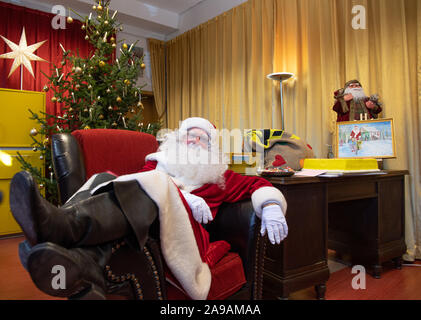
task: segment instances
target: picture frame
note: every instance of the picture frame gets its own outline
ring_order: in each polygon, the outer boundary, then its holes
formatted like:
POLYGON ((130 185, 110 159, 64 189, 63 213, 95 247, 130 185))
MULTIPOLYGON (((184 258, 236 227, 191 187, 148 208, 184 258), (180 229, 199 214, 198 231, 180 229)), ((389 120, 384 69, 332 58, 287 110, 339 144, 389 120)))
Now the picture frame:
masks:
POLYGON ((342 159, 351 158, 374 158, 379 159, 396 158, 396 150, 393 119, 377 119, 358 121, 336 122, 335 157, 342 159))

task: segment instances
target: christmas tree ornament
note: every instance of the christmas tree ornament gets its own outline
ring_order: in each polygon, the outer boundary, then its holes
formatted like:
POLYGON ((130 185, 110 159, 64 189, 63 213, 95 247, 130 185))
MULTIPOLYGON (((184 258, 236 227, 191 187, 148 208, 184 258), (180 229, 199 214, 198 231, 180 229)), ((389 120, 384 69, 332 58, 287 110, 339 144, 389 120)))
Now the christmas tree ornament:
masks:
POLYGON ((103 61, 101 61, 100 60, 99 65, 101 68, 105 66, 107 64, 103 61))
POLYGON ((102 11, 103 9, 102 5, 100 3, 97 7, 98 12, 99 11, 102 11))
POLYGON ((101 115, 99 115, 99 119, 102 120, 104 119, 104 117, 101 113, 101 115))
POLYGON ((104 26, 105 24, 106 26, 109 24, 108 20, 105 20, 104 22, 104 26))
POLYGON ((99 19, 97 20, 99 20, 103 19, 102 18, 101 14, 100 16, 99 14, 97 18, 99 19))
POLYGON ((39 150, 35 147, 31 150, 33 150, 33 152, 37 152, 39 150))
POLYGON ((68 110, 68 112, 72 113, 74 110, 74 109, 70 107, 68 110))
POLYGON ((128 45, 125 43, 123 43, 122 47, 125 51, 126 50, 128 49, 128 45))
POLYGON ((30 131, 30 135, 32 136, 36 136, 38 133, 37 129, 36 128, 32 128, 30 131))
POLYGON ((133 108, 129 111, 134 114, 135 113, 135 109, 133 108))
POLYGON ((89 40, 89 36, 87 34, 85 37, 85 40, 89 40))
POLYGON ((88 88, 90 91, 92 89, 92 85, 89 85, 88 88))
POLYGON ((115 122, 113 122, 112 125, 112 127, 117 127, 117 123, 115 122))
POLYGON ((117 102, 120 103, 122 102, 122 99, 119 95, 116 99, 117 102))
POLYGON ((70 15, 67 19, 67 23, 72 24, 74 20, 73 19, 70 15))
POLYGON ((92 10, 96 11, 97 9, 98 8, 94 5, 93 7, 92 5, 92 10))
POLYGON ((8 76, 9 78, 15 71, 18 67, 23 65, 29 71, 33 78, 35 78, 31 63, 31 61, 36 61, 47 62, 47 61, 35 55, 34 52, 46 42, 47 40, 28 46, 26 39, 25 28, 23 28, 20 41, 18 45, 7 39, 2 36, 0 36, 7 44, 11 48, 12 52, 0 55, 0 59, 14 59, 10 72, 8 76))
POLYGON ((109 88, 105 91, 108 93, 111 93, 111 90, 109 88))
POLYGON ((45 92, 48 92, 49 90, 49 88, 46 84, 43 88, 44 93, 45 92))
POLYGON ((145 69, 146 65, 143 63, 139 66, 143 69, 145 69))
POLYGON ((44 159, 43 155, 40 155, 39 159, 42 160, 44 159))
POLYGON ((110 105, 108 108, 109 111, 112 111, 113 109, 112 105, 111 107, 110 105))
POLYGON ((84 23, 81 27, 82 30, 85 30, 86 29, 86 25, 84 23))
POLYGON ((77 74, 81 74, 82 72, 82 68, 78 67, 75 68, 75 73, 77 74))
POLYGON ((40 190, 43 190, 44 189, 44 185, 43 184, 39 184, 38 186, 40 190))
POLYGON ((137 105, 138 108, 144 109, 144 107, 142 103, 142 102, 139 101, 137 105))
POLYGON ((84 130, 89 130, 90 128, 87 124, 84 128, 84 130))
POLYGON ((58 102, 57 101, 57 98, 56 97, 52 97, 51 101, 54 103, 58 102))
POLYGON ((50 140, 48 137, 43 140, 43 144, 44 146, 48 146, 50 144, 50 140))
POLYGON ((130 85, 130 80, 126 79, 125 81, 124 79, 124 84, 129 85, 130 85))
POLYGON ((84 108, 83 110, 86 114, 87 113, 89 112, 88 108, 84 108))
POLYGON ((116 44, 114 43, 113 42, 111 46, 113 47, 111 48, 116 48, 116 44))
POLYGON ((115 42, 115 38, 113 37, 111 37, 110 40, 111 42, 115 42))

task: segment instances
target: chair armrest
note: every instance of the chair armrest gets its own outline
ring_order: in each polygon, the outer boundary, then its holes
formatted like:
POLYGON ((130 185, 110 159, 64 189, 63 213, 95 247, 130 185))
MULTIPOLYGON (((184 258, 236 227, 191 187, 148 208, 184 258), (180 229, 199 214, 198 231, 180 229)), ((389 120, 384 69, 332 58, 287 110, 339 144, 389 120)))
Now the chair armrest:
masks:
POLYGON ((260 261, 262 258, 259 253, 263 247, 263 238, 259 236, 260 224, 260 220, 255 214, 251 200, 246 200, 232 204, 224 203, 220 208, 215 218, 207 227, 207 231, 209 232, 211 241, 224 240, 228 242, 231 246, 231 250, 238 253, 242 260, 247 281, 251 281, 255 275, 255 267, 257 262, 263 268, 263 261, 260 261))
POLYGON ((84 161, 80 147, 76 139, 69 133, 60 133, 52 136, 52 160, 54 172, 58 183, 58 186, 60 203, 63 204, 81 187, 86 180, 85 167, 84 161))

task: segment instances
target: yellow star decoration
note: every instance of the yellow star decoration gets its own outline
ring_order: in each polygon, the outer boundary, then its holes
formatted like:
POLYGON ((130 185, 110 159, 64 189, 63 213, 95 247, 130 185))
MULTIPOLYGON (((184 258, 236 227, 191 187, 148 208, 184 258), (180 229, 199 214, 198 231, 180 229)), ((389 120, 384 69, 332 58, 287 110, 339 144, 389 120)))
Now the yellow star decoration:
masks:
POLYGON ((7 39, 2 36, 0 36, 7 44, 11 48, 12 52, 0 55, 0 59, 14 59, 12 67, 8 77, 10 77, 19 66, 23 64, 35 79, 31 63, 31 61, 39 61, 48 62, 32 53, 36 51, 36 50, 44 44, 47 40, 28 46, 26 40, 25 27, 23 29, 20 41, 18 45, 7 39))

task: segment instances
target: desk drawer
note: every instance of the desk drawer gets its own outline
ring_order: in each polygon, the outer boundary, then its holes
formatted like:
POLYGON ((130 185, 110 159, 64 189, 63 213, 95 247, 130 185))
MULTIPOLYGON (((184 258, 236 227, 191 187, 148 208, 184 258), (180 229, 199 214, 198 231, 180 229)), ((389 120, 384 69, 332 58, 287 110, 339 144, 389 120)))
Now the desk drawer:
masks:
POLYGON ((328 201, 329 203, 345 201, 363 199, 369 198, 373 198, 377 197, 377 183, 374 181, 354 181, 350 182, 332 183, 328 184, 328 201))

